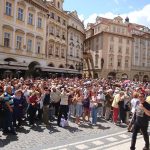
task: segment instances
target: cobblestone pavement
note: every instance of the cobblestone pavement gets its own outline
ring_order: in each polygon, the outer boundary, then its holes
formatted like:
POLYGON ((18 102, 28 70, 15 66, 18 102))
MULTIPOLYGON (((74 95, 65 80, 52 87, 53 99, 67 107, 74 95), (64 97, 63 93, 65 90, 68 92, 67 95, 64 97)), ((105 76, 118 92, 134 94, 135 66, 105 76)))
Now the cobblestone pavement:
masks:
POLYGON ((8 136, 4 135, 0 132, 0 149, 5 150, 41 150, 50 148, 58 146, 65 145, 75 142, 80 142, 86 140, 88 140, 94 138, 98 138, 111 134, 118 133, 124 131, 126 132, 126 126, 116 126, 111 123, 101 119, 96 126, 92 126, 86 123, 79 126, 74 123, 70 122, 69 123, 69 127, 62 128, 57 126, 56 121, 52 122, 50 127, 46 127, 42 124, 38 124, 32 127, 30 127, 26 125, 21 128, 17 130, 18 135, 17 136, 9 135, 8 136))

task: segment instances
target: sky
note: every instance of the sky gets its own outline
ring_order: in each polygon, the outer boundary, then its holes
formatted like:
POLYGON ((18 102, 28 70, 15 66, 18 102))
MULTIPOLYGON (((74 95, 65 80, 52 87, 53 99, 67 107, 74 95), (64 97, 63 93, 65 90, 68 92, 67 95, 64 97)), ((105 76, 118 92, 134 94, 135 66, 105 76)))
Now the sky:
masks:
POLYGON ((130 22, 139 24, 144 25, 150 28, 150 0, 64 0, 64 10, 71 11, 76 10, 80 19, 85 22, 84 23, 86 26, 88 22, 89 23, 94 23, 97 16, 104 17, 112 19, 115 17, 119 15, 124 19, 128 16, 130 20, 130 22))

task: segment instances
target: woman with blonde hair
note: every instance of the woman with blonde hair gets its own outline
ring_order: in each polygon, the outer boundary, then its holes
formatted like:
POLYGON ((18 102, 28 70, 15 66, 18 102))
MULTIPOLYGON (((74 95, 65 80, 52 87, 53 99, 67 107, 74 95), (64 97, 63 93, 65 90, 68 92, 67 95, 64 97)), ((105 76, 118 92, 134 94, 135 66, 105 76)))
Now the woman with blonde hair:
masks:
POLYGON ((78 124, 79 126, 80 122, 80 117, 82 116, 83 112, 83 107, 82 109, 83 105, 82 107, 83 96, 82 92, 80 88, 78 88, 75 93, 74 100, 75 98, 76 104, 76 122, 75 120, 76 124, 78 124))

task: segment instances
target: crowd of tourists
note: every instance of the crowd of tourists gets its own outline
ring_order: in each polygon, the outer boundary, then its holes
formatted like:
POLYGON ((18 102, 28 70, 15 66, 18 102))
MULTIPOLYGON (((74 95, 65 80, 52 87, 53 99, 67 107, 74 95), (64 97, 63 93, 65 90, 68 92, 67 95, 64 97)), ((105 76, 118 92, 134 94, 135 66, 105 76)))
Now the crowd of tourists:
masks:
MULTIPOLYGON (((138 105, 141 110, 149 111, 149 107, 144 107, 140 102, 142 97, 146 103, 146 104, 150 103, 150 82, 141 82, 126 80, 118 81, 120 80, 102 79, 89 79, 67 78, 43 79, 25 79, 21 78, 19 79, 13 78, 15 79, 4 79, 0 81, 0 127, 5 135, 9 133, 16 135, 16 128, 22 127, 25 120, 29 126, 34 126, 37 120, 40 121, 48 127, 51 123, 52 118, 57 120, 57 125, 61 127, 61 126, 68 125, 70 118, 74 118, 74 122, 78 125, 82 124, 87 123, 94 126, 97 124, 97 118, 99 117, 104 119, 107 121, 112 121, 115 125, 124 124, 128 125, 128 129, 130 132, 132 126, 135 115, 134 115, 138 105), (131 120, 131 115, 133 116, 131 120)), ((139 110, 139 116, 143 115, 139 110)), ((133 150, 134 146, 135 140, 133 140, 133 150)), ((136 133, 133 138, 136 139, 136 133)), ((141 130, 145 133, 146 135, 145 130, 141 130)))

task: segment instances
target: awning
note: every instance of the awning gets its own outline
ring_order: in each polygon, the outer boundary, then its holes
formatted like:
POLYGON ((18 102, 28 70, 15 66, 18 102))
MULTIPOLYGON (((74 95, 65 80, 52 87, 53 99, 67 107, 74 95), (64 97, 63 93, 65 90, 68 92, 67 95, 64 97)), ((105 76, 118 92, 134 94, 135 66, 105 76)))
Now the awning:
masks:
POLYGON ((0 69, 7 69, 20 70, 28 70, 28 67, 22 66, 12 66, 4 65, 0 65, 0 69))
POLYGON ((77 70, 71 69, 62 68, 48 67, 42 67, 41 70, 46 72, 50 72, 61 73, 66 73, 79 74, 83 74, 77 70))

